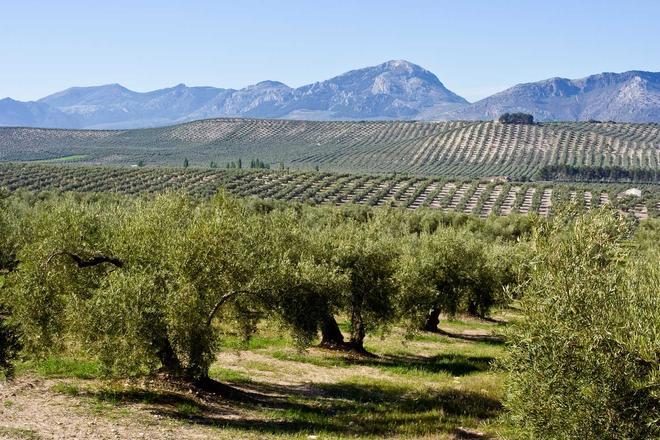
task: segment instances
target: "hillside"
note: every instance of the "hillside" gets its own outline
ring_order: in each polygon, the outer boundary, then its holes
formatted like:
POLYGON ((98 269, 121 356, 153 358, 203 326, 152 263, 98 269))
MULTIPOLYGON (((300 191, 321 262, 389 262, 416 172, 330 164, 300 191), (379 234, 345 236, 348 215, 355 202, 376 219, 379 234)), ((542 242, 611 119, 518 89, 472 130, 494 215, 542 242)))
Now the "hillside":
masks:
POLYGON ((633 71, 622 73, 605 73, 578 79, 555 78, 532 83, 520 84, 475 103, 439 116, 444 119, 491 120, 506 112, 523 112, 533 114, 536 120, 545 121, 584 121, 592 119, 604 121, 633 122, 660 122, 660 73, 633 71))
POLYGON ((246 119, 212 119, 159 128, 115 131, 65 130, 25 128, 0 128, 0 161, 63 161, 89 164, 152 165, 181 165, 186 158, 194 166, 208 167, 213 160, 220 168, 241 158, 245 164, 256 158, 272 165, 311 170, 318 167, 323 171, 385 173, 398 172, 419 175, 434 175, 466 177, 509 176, 515 179, 532 178, 543 167, 551 165, 568 165, 582 169, 617 167, 623 170, 645 170, 657 173, 660 168, 660 124, 560 123, 529 125, 505 125, 493 122, 406 122, 402 121, 336 122, 246 119))

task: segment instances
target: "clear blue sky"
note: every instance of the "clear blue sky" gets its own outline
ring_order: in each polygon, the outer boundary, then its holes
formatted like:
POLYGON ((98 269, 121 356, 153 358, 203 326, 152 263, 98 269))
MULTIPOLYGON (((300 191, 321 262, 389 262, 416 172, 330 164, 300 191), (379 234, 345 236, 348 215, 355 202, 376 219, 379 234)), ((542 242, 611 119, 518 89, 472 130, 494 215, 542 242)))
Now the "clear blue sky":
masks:
POLYGON ((96 85, 116 82, 139 92, 180 84, 239 88, 266 79, 279 80, 293 87, 325 79, 348 70, 376 64, 392 59, 406 59, 433 71, 448 88, 472 101, 515 84, 557 76, 573 78, 604 71, 647 70, 660 71, 660 0, 572 0, 530 1, 514 0, 392 1, 350 0, 212 1, 194 0, 180 1, 0 0, 0 95, 22 100, 36 99, 74 85, 96 85))

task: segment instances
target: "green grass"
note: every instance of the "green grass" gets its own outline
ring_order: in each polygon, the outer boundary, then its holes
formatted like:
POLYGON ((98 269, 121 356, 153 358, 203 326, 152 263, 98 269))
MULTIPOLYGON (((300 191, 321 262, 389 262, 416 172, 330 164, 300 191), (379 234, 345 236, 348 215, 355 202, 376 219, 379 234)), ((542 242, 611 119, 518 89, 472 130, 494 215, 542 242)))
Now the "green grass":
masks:
POLYGON ((175 404, 176 411, 182 416, 185 417, 196 417, 202 415, 202 410, 197 405, 185 402, 175 404))
POLYGON ((291 339, 277 334, 265 336, 257 334, 252 336, 246 340, 242 337, 233 335, 226 335, 221 338, 221 347, 226 349, 241 350, 252 350, 276 347, 284 347, 291 344, 291 339))
POLYGON ((29 361, 18 365, 17 372, 31 372, 47 378, 64 378, 95 379, 103 376, 101 366, 98 361, 81 359, 73 357, 63 356, 50 356, 44 359, 29 361))
POLYGON ((282 350, 268 351, 268 353, 272 358, 284 361, 309 364, 324 367, 335 367, 346 366, 350 363, 347 358, 332 356, 314 356, 289 349, 290 350, 282 350))
MULTIPOLYGON (((83 400, 82 408, 94 416, 116 420, 140 418, 144 411, 160 415, 154 423, 173 423, 177 426, 184 425, 195 434, 197 427, 214 430, 219 438, 306 438, 312 434, 323 438, 371 438, 448 439, 457 437, 459 427, 480 431, 492 436, 516 430, 502 416, 503 376, 492 364, 505 353, 503 345, 489 341, 475 341, 433 334, 418 334, 408 339, 405 329, 394 329, 386 338, 368 337, 365 345, 377 356, 359 357, 341 352, 311 348, 303 352, 274 325, 266 323, 260 327, 249 345, 235 344, 236 340, 223 338, 225 348, 210 368, 210 376, 221 384, 220 394, 201 397, 195 392, 167 385, 151 385, 140 382, 98 379, 98 364, 69 357, 50 358, 33 365, 31 371, 47 377, 67 377, 51 386, 50 391, 83 400)), ((499 324, 456 320, 451 323, 452 331, 468 330, 481 333, 501 329, 499 324)))
POLYGON ((80 389, 77 385, 69 383, 63 382, 59 382, 51 387, 51 391, 58 393, 67 395, 72 396, 76 396, 80 394, 80 389))
POLYGON ((250 377, 245 373, 215 365, 210 368, 209 375, 211 378, 221 382, 238 383, 247 383, 251 382, 250 377))

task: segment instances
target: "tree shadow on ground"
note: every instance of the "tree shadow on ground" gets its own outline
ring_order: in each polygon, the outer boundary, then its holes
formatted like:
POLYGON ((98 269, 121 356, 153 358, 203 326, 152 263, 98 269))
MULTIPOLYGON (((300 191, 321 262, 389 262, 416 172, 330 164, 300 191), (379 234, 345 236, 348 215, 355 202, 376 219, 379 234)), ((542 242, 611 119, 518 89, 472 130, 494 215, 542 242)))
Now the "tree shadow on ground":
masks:
POLYGON ((488 334, 471 335, 469 334, 456 333, 440 329, 432 332, 431 333, 447 337, 454 339, 458 339, 467 341, 476 342, 486 343, 496 345, 503 345, 505 341, 504 337, 498 335, 488 334))
POLYGON ((471 356, 456 354, 439 354, 439 355, 427 357, 423 356, 405 355, 383 355, 376 358, 347 358, 347 363, 352 364, 370 366, 403 373, 420 371, 426 373, 445 373, 455 376, 462 376, 473 373, 487 371, 494 358, 486 356, 471 356))
MULTIPOLYGON (((324 433, 344 436, 369 435, 425 434, 442 432, 449 433, 466 423, 473 423, 495 417, 501 412, 501 402, 480 393, 446 388, 413 389, 387 382, 371 384, 353 383, 328 383, 291 386, 270 383, 253 382, 232 386, 220 384, 221 394, 209 391, 197 392, 134 389, 92 392, 93 397, 117 405, 136 403, 144 404, 149 411, 160 416, 184 421, 188 423, 216 427, 228 427, 255 433, 288 435, 304 433, 324 433)), ((464 366, 454 366, 449 371, 467 371, 464 366)))

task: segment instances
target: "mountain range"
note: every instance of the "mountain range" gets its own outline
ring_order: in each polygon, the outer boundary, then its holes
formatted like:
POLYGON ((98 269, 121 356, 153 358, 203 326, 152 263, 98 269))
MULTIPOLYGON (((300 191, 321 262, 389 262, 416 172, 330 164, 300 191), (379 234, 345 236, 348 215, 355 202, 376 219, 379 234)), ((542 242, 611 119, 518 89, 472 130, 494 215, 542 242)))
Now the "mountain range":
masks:
POLYGON ((0 100, 0 126, 19 126, 61 128, 117 129, 161 126, 194 120, 218 117, 236 117, 329 120, 491 120, 506 112, 519 111, 533 114, 540 121, 560 120, 573 121, 593 119, 623 122, 660 122, 660 73, 637 71, 599 74, 580 79, 554 78, 542 81, 518 85, 474 103, 470 103, 445 87, 435 74, 419 66, 404 60, 393 60, 379 65, 351 71, 327 80, 295 88, 276 81, 264 81, 238 90, 209 87, 188 87, 184 84, 144 93, 132 91, 118 84, 89 87, 74 87, 31 102, 22 102, 7 98, 0 100))

